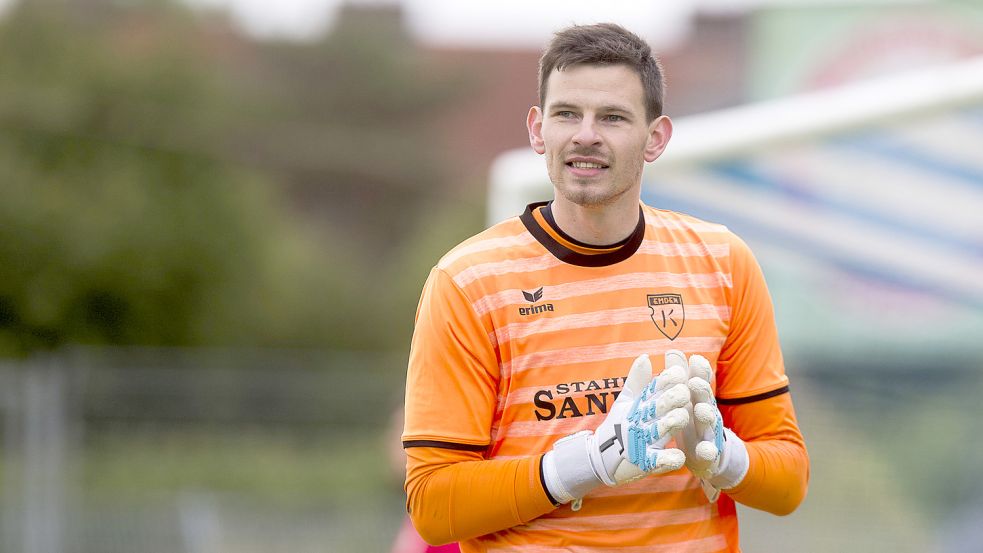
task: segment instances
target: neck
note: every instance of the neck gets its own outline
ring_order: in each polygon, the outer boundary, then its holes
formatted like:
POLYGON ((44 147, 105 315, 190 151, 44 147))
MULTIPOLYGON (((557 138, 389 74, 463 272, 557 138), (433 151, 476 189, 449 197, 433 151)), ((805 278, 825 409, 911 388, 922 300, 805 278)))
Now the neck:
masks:
POLYGON ((628 198, 632 201, 621 201, 601 206, 583 206, 566 201, 557 195, 552 205, 553 219, 563 232, 580 242, 593 245, 607 245, 616 243, 628 237, 638 225, 639 198, 628 198))

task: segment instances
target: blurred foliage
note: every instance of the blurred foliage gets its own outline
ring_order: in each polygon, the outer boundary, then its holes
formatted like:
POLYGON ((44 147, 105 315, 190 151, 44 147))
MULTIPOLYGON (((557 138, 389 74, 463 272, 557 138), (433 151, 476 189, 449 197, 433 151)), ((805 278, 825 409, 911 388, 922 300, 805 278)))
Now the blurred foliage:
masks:
POLYGON ((23 355, 72 343, 93 344, 299 346, 362 349, 402 349, 407 342, 415 300, 429 264, 461 235, 450 233, 412 261, 389 256, 409 244, 433 244, 427 233, 447 219, 459 222, 458 209, 444 197, 436 148, 427 133, 437 111, 465 88, 462 76, 416 78, 429 70, 395 23, 372 17, 352 18, 323 40, 313 44, 256 43, 234 34, 220 17, 200 18, 176 3, 156 1, 128 5, 94 0, 82 3, 22 2, 0 22, 0 172, 3 176, 0 224, 0 355, 23 355))
MULTIPOLYGON (((867 365, 856 365, 803 375, 802 382, 809 395, 793 392, 811 457, 823 460, 824 468, 813 462, 813 478, 828 482, 828 490, 810 490, 810 496, 819 495, 818 502, 829 510, 834 496, 853 507, 871 501, 864 494, 885 504, 876 514, 887 519, 892 516, 909 519, 895 524, 906 531, 925 532, 925 528, 940 528, 953 521, 954 514, 978 512, 983 485, 978 477, 983 461, 983 446, 971 438, 973 424, 983 413, 977 398, 983 390, 983 374, 941 362, 931 366, 893 367, 889 373, 867 365), (819 420, 825 428, 818 428, 810 417, 819 420)), ((863 520, 869 522, 870 515, 865 512, 863 520)), ((945 354, 936 354, 937 359, 945 359, 945 354)))
POLYGON ((266 96, 270 112, 261 115, 260 126, 277 120, 276 133, 246 133, 261 140, 248 148, 252 156, 286 177, 292 197, 301 199, 300 207, 323 216, 317 218, 335 238, 359 244, 358 256, 373 263, 385 262, 386 255, 399 250, 405 233, 413 227, 421 212, 439 205, 447 189, 433 135, 433 125, 443 108, 467 89, 462 76, 443 75, 427 64, 403 29, 398 13, 346 11, 334 32, 317 45, 275 44, 263 51, 263 64, 248 87, 266 96))
POLYGON ((83 465, 82 486, 87 498, 93 501, 164 497, 189 490, 208 490, 285 506, 331 502, 339 506, 369 502, 380 495, 395 494, 401 487, 400 475, 387 465, 388 459, 376 434, 363 432, 350 435, 337 435, 330 441, 297 440, 292 435, 286 438, 264 433, 201 433, 184 432, 141 439, 104 437, 89 445, 83 465), (346 448, 338 448, 337 443, 346 443, 346 448))

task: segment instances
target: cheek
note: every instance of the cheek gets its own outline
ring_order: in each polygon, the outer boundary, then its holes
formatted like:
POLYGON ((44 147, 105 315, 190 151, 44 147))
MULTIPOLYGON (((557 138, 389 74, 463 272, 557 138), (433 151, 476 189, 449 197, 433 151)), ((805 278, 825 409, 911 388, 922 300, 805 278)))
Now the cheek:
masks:
POLYGON ((557 133, 555 129, 549 128, 544 128, 542 132, 542 136, 545 144, 548 149, 552 149, 558 140, 557 133))
POLYGON ((572 137, 574 131, 567 125, 554 123, 546 124, 542 127, 542 135, 544 140, 547 144, 551 144, 555 148, 562 148, 572 137))
POLYGON ((564 149, 564 143, 554 137, 548 137, 544 135, 544 140, 545 154, 549 157, 562 157, 564 149))
POLYGON ((624 152, 630 152, 633 157, 643 157, 647 147, 648 147, 648 142, 645 136, 637 137, 633 136, 630 140, 625 141, 621 150, 624 152))

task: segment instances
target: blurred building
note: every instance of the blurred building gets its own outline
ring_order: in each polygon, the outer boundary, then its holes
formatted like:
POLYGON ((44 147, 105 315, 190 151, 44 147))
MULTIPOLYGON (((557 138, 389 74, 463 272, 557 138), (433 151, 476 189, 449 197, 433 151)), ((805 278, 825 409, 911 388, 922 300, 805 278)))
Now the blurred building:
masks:
MULTIPOLYGON (((444 67, 476 71, 479 80, 471 85, 467 99, 454 105, 440 120, 441 140, 455 166, 451 168, 459 180, 473 183, 477 174, 482 187, 492 161, 500 152, 529 145, 524 119, 530 107, 538 104, 537 89, 537 68, 542 50, 514 51, 474 49, 464 46, 455 49, 428 47, 425 53, 444 67)), ((699 16, 694 23, 693 31, 684 44, 675 49, 657 53, 662 61, 668 81, 665 112, 673 117, 736 105, 744 101, 745 77, 748 71, 746 55, 747 16, 742 13, 724 16, 699 16)))
MULTIPOLYGON (((917 371, 923 364, 944 359, 947 370, 969 374, 979 369, 980 346, 973 338, 983 327, 983 290, 976 275, 983 274, 983 229, 976 214, 983 210, 983 182, 981 116, 983 33, 983 5, 918 2, 885 6, 855 5, 762 8, 728 21, 744 33, 721 44, 741 44, 742 78, 722 78, 721 83, 744 105, 720 110, 695 107, 677 116, 673 139, 661 160, 647 167, 641 196, 647 203, 725 224, 753 245, 775 295, 784 348, 793 366, 847 373, 860 355, 880 371, 917 371)), ((529 201, 550 197, 543 161, 524 145, 502 156, 491 177, 501 189, 492 193, 492 201, 518 196, 509 206, 491 207, 491 220, 501 220, 529 201)), ((705 39, 688 41, 666 59, 669 67, 692 67, 681 60, 701 60, 690 48, 714 42, 705 39)), ((716 75, 713 65, 702 74, 716 75)))
MULTIPOLYGON (((886 7, 883 2, 830 4, 804 2, 793 6, 779 4, 732 11, 696 12, 685 40, 671 48, 657 52, 663 63, 668 81, 666 112, 674 118, 792 93, 827 87, 869 77, 968 57, 983 52, 983 15, 979 6, 957 2, 898 2, 886 7)), ((491 162, 498 153, 527 145, 524 117, 529 107, 536 104, 536 69, 541 50, 493 49, 465 45, 455 47, 419 45, 426 56, 449 73, 459 72, 475 75, 467 85, 467 98, 448 107, 437 125, 452 181, 462 186, 482 186, 491 162)), ((399 5, 381 6, 358 5, 345 7, 338 16, 337 27, 355 20, 371 19, 396 28, 403 25, 399 5)))
MULTIPOLYGON (((457 49, 424 46, 426 55, 448 70, 476 73, 476 82, 470 83, 467 98, 451 107, 438 123, 442 145, 453 165, 450 169, 457 182, 483 187, 491 162, 500 152, 529 145, 524 119, 530 107, 537 104, 537 68, 541 50, 505 50, 477 49, 463 45, 457 49)), ((747 84, 743 81, 748 73, 747 46, 748 14, 700 15, 695 19, 692 31, 684 43, 670 50, 656 52, 663 64, 667 80, 666 113, 674 117, 736 105, 744 101, 747 84)))

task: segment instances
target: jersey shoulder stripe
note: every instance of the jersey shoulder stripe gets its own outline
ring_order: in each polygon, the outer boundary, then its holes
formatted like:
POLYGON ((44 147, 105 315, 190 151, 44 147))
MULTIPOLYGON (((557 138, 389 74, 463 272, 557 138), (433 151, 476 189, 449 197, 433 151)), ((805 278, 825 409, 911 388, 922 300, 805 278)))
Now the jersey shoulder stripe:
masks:
POLYGON ((403 448, 422 447, 434 447, 438 448, 465 451, 481 452, 487 449, 488 445, 479 445, 433 440, 407 440, 402 442, 403 448))
POLYGON ((513 217, 487 229, 467 239, 453 248, 438 261, 437 267, 454 276, 463 269, 473 265, 501 258, 501 252, 522 251, 524 246, 533 245, 536 241, 533 235, 529 234, 517 217, 513 217))
POLYGON ((789 385, 785 385, 776 389, 766 392, 755 394, 750 396, 735 398, 716 398, 717 402, 722 405, 738 405, 760 401, 781 395, 786 393, 790 393, 789 385))
POLYGON ((731 232, 725 225, 706 221, 683 213, 655 208, 643 204, 643 211, 646 226, 674 231, 682 231, 695 232, 704 235, 731 234, 731 232))

